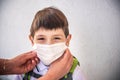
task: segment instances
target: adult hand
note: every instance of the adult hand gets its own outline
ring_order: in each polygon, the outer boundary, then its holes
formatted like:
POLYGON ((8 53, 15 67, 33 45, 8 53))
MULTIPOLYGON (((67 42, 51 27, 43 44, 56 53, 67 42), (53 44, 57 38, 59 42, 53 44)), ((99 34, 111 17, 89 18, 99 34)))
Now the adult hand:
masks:
POLYGON ((49 69, 47 73, 45 73, 47 74, 42 77, 37 80, 50 80, 48 79, 53 80, 58 80, 64 76, 66 75, 64 74, 67 74, 72 66, 73 61, 73 57, 68 49, 66 49, 65 53, 63 54, 65 55, 63 55, 58 59, 51 64, 49 69))
POLYGON ((25 53, 18 56, 12 59, 8 60, 5 61, 5 67, 6 67, 5 71, 7 71, 7 74, 20 74, 25 73, 31 70, 36 66, 39 61, 38 57, 37 59, 37 54, 34 52, 30 51, 30 52, 25 53))

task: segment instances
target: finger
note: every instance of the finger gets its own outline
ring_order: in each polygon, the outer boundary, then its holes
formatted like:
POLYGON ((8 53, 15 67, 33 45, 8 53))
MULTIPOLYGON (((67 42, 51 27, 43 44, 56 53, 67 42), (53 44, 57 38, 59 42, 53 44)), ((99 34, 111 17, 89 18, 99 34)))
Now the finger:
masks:
POLYGON ((69 49, 66 49, 66 50, 63 56, 63 60, 69 60, 69 59, 71 55, 69 49))
POLYGON ((68 52, 69 56, 70 54, 69 61, 71 64, 70 65, 74 64, 73 63, 73 57, 69 49, 68 52))
POLYGON ((30 51, 32 52, 27 52, 24 56, 24 60, 27 60, 37 57, 37 56, 36 52, 30 51))
POLYGON ((33 66, 33 67, 37 65, 36 61, 34 60, 32 60, 32 62, 31 66, 33 66))
POLYGON ((73 64, 73 56, 71 56, 69 60, 70 64, 71 68, 73 64))
POLYGON ((32 60, 28 60, 25 64, 27 65, 32 64, 32 60))
POLYGON ((23 72, 25 73, 29 71, 30 71, 30 67, 32 67, 30 65, 32 64, 32 60, 28 60, 24 65, 23 68, 24 66, 24 71, 23 72))
POLYGON ((40 61, 40 59, 39 58, 35 58, 35 62, 38 64, 40 61))
POLYGON ((72 66, 73 62, 73 57, 69 49, 66 50, 66 55, 65 56, 67 59, 67 63, 66 64, 68 65, 66 66, 69 71, 72 66))
POLYGON ((27 72, 33 69, 34 67, 35 69, 35 67, 39 62, 39 58, 34 58, 27 61, 27 68, 26 66, 27 69, 26 70, 27 72))
POLYGON ((73 62, 73 56, 68 48, 68 53, 66 54, 69 54, 70 58, 69 56, 69 60, 72 64, 73 62))
POLYGON ((36 62, 34 60, 30 60, 32 61, 28 64, 27 65, 27 71, 26 72, 30 71, 31 70, 36 66, 36 62))

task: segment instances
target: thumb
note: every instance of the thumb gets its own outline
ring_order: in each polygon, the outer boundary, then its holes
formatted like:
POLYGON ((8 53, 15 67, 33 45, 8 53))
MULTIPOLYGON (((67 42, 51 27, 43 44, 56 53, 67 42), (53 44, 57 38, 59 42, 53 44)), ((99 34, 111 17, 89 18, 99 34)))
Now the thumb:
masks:
POLYGON ((37 57, 37 56, 36 52, 30 51, 31 52, 27 52, 24 56, 24 59, 27 60, 37 57))

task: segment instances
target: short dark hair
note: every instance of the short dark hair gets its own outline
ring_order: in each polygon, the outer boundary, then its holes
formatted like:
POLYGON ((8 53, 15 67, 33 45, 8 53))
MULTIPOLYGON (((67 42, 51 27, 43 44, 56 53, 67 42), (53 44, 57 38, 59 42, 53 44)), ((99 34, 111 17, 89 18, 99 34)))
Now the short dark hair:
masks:
POLYGON ((54 29, 62 28, 66 37, 68 36, 69 32, 68 26, 68 22, 66 17, 63 13, 63 11, 62 13, 59 9, 52 7, 47 7, 49 8, 44 8, 44 9, 37 12, 33 20, 30 31, 30 34, 33 38, 36 30, 37 31, 39 28, 43 28, 51 30, 54 29))

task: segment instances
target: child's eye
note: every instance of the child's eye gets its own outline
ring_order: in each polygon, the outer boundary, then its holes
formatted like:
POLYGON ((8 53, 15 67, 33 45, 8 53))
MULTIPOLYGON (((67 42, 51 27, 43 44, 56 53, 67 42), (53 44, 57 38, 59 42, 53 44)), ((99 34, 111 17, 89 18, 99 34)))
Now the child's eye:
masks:
POLYGON ((45 38, 38 38, 38 40, 45 40, 45 38))
POLYGON ((57 37, 53 38, 56 40, 60 40, 62 38, 57 37))

